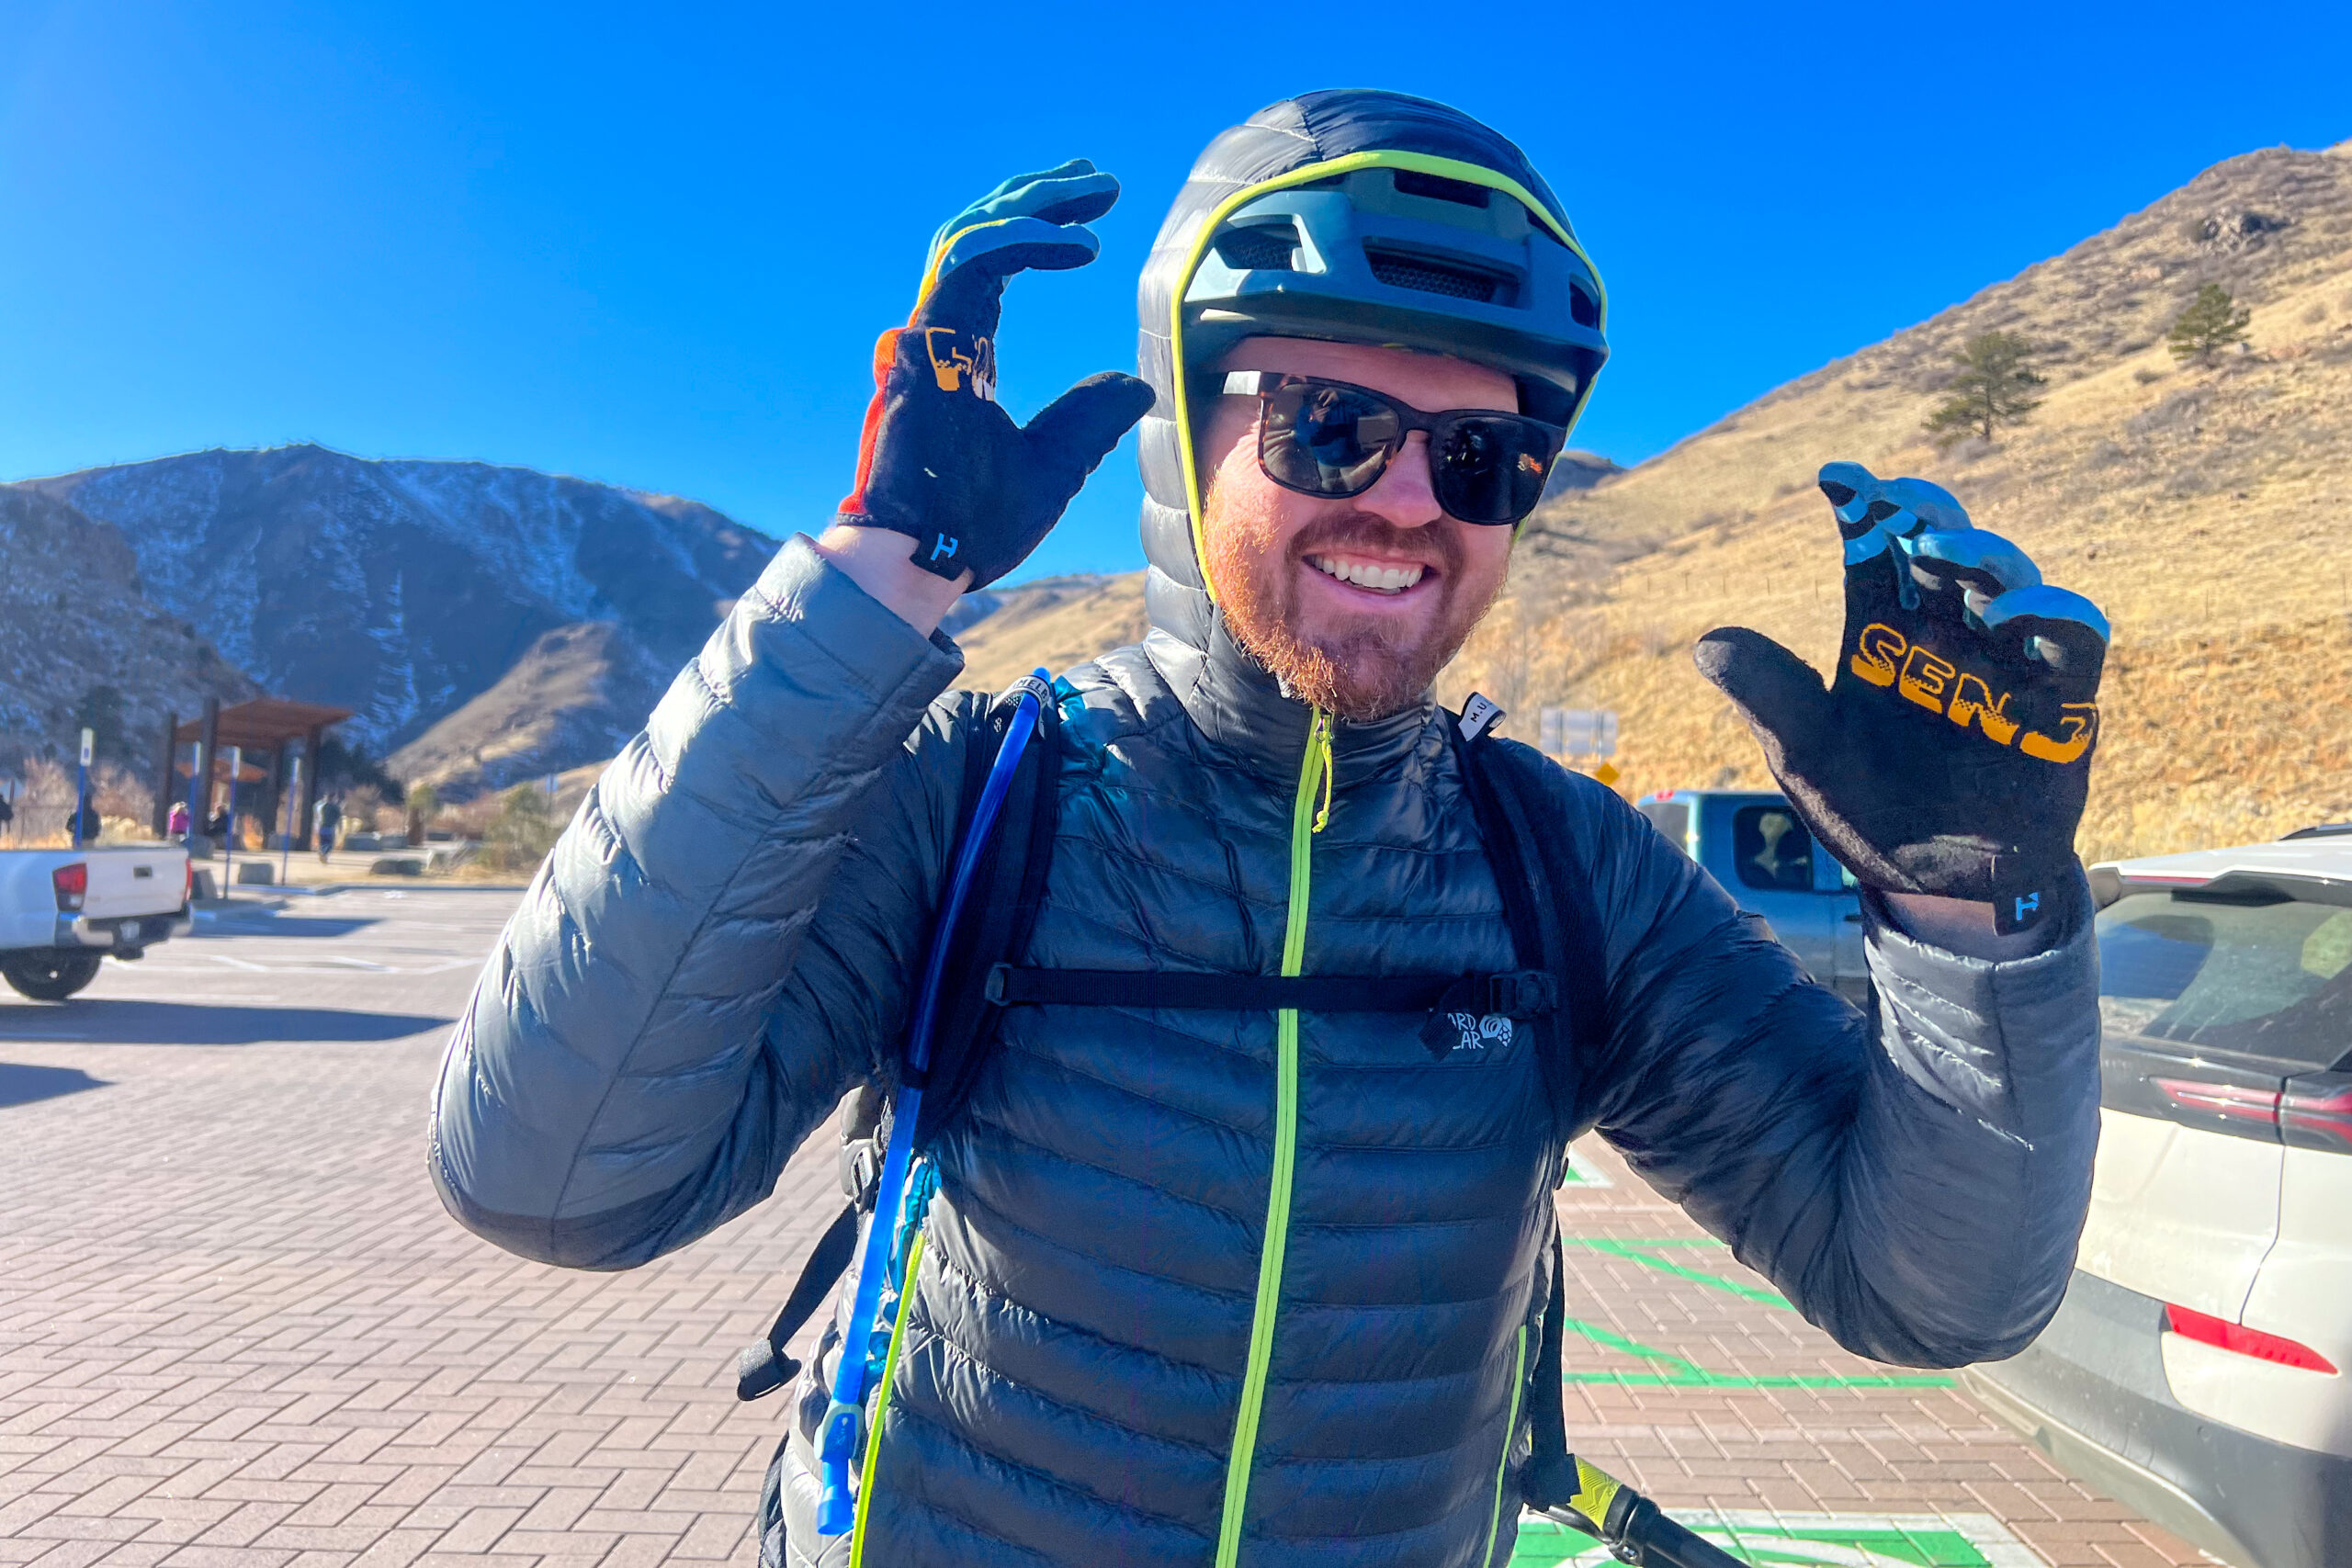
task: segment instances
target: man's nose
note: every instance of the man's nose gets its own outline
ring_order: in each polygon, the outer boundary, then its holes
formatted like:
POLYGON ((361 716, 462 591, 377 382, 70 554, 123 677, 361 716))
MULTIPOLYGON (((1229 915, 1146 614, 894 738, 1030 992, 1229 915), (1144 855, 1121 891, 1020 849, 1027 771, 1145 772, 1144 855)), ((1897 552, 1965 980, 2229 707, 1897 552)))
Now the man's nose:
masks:
POLYGON ((1444 513, 1434 494, 1430 457, 1430 443, 1426 432, 1414 431, 1408 435, 1404 447, 1393 457, 1375 484, 1356 500, 1356 505, 1400 527, 1424 526, 1439 520, 1444 513))

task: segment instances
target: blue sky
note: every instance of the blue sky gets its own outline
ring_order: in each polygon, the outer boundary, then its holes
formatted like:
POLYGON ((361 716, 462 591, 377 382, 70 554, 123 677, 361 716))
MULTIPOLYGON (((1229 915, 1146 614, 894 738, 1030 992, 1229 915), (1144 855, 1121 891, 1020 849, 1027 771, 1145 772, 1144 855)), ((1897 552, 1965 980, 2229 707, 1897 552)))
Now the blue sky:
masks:
MULTIPOLYGON (((1089 370, 1133 363, 1133 277, 1163 209, 1204 140, 1272 99, 1319 85, 1379 85, 1453 101, 1519 140, 1561 193, 1611 288, 1614 355, 1576 443, 1637 461, 1781 382, 1919 319, 2108 225, 2224 157, 2269 143, 2317 147, 2352 137, 2352 6, 1607 6, 1282 0, 1256 6, 537 5, 112 5, 0 0, 0 479, 205 447, 314 440, 364 455, 486 458, 698 497, 774 534, 821 525, 848 482, 874 333, 901 318, 932 228, 1004 175, 1086 154, 1127 183, 1092 269, 1018 283, 1000 346, 1007 401, 1024 413, 1089 370)), ((1137 566, 1132 456, 1110 459, 1032 566, 1035 571, 1137 566)))

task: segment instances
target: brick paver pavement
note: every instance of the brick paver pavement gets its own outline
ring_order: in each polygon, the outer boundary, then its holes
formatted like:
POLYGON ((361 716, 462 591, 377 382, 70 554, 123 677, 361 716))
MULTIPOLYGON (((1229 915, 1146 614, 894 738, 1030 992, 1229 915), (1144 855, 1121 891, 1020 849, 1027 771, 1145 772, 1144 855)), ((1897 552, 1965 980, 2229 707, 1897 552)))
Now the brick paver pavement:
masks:
MULTIPOLYGON (((623 1276, 571 1273, 515 1260, 467 1235, 443 1214, 424 1171, 425 1100, 444 1035, 514 895, 421 889, 293 899, 277 917, 233 919, 105 974, 81 1000, 57 1008, 0 1000, 0 1564, 339 1565, 571 1565, 750 1561, 747 1519, 783 1410, 732 1399, 732 1354, 763 1329, 782 1281, 836 1208, 831 1139, 820 1134, 784 1176, 778 1198, 686 1252, 623 1276)), ((1939 1380, 1914 1383, 1838 1351, 1599 1150, 1591 1168, 1617 1184, 1572 1188, 1562 1201, 1573 1250, 1570 1432, 1578 1448, 1671 1504, 1801 1526, 1815 1514, 1994 1521, 2046 1562, 2139 1568, 2197 1562, 2195 1554, 2056 1475, 1939 1380)), ((1529 1536, 1527 1562, 1557 1562, 1559 1551, 1529 1536)))

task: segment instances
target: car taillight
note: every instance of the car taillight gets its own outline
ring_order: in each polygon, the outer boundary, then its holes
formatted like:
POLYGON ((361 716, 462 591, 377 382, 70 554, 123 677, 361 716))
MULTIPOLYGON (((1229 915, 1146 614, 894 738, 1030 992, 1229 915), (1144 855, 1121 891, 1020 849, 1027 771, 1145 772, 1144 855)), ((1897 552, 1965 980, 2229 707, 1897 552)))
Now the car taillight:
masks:
POLYGON ((2170 1330, 2187 1338, 2250 1357, 2300 1369, 2333 1374, 2338 1371, 2334 1364, 2312 1348, 2284 1337, 2263 1332, 2175 1304, 2166 1303, 2167 1324, 2170 1330))
POLYGON ((87 889, 88 868, 86 863, 74 863, 54 868, 51 874, 56 905, 60 912, 74 912, 83 909, 87 889))
POLYGON ((2259 1123, 2274 1127, 2278 1124, 2280 1092, 2278 1089, 2256 1089, 2219 1082, 2163 1077, 2150 1079, 2172 1102, 2188 1109, 2228 1119, 2259 1123))
POLYGON ((2352 1153, 2352 1084, 2338 1080, 2332 1083, 2290 1080, 2281 1099, 2278 1116, 2282 1131, 2293 1144, 2352 1153))

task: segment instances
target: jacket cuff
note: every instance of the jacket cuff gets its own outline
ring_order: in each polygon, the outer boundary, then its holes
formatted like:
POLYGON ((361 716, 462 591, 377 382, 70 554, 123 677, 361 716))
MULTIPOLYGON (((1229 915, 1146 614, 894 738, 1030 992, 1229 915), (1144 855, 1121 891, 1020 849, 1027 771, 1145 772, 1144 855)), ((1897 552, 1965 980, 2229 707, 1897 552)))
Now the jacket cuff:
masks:
POLYGON ((2095 1080, 2098 1035, 2097 949, 2087 886, 2078 867, 2064 886, 2048 947, 2016 960, 1992 961, 1953 953, 1904 932, 1874 892, 1863 890, 1870 972, 1879 996, 1881 1040, 1899 1071, 1936 1097, 2031 1139, 2045 1118, 2064 1118, 2064 1093, 2037 1094, 2038 1082, 2060 1089, 2087 1070, 2095 1080))
POLYGON ((881 703, 913 689, 929 688, 916 706, 926 706, 963 670, 963 654, 949 637, 936 630, 926 637, 823 556, 808 535, 798 534, 788 539, 771 560, 747 596, 764 620, 800 630, 806 642, 823 651, 858 688, 881 703))

